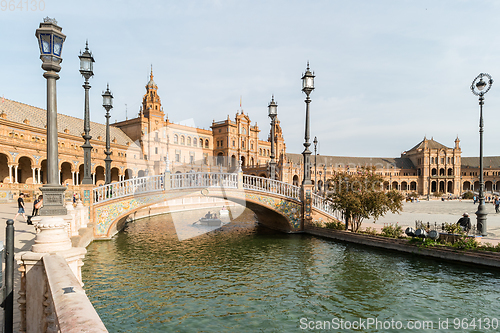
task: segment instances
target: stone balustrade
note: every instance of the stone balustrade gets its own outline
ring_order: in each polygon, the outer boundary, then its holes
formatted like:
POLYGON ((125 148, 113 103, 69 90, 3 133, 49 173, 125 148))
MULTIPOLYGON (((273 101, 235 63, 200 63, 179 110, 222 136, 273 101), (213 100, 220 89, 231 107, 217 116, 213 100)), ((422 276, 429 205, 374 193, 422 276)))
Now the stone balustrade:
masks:
POLYGON ((80 202, 75 209, 71 203, 67 204, 68 212, 67 216, 53 216, 35 217, 33 221, 37 231, 35 241, 31 251, 18 253, 16 257, 21 275, 21 281, 18 301, 21 315, 20 332, 62 332, 107 332, 104 325, 84 292, 81 274, 81 269, 86 251, 85 247, 72 247, 71 237, 78 235, 78 230, 88 225, 88 207, 84 207, 80 202))

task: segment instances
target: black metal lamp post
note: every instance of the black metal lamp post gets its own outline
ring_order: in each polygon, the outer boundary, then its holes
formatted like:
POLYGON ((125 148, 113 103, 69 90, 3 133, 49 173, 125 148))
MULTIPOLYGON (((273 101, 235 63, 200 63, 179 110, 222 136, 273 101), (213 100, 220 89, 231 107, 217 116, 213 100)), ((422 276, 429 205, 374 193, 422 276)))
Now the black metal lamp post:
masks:
POLYGON ((107 89, 102 95, 103 99, 103 106, 106 110, 106 148, 105 155, 106 153, 105 164, 105 184, 111 184, 111 164, 112 160, 110 157, 111 153, 110 148, 110 133, 109 120, 110 116, 109 112, 113 107, 112 103, 113 99, 113 96, 109 89, 109 83, 107 89))
POLYGON ((483 236, 487 236, 487 216, 485 204, 484 191, 483 166, 483 125, 484 127, 482 109, 484 102, 484 96, 490 89, 493 81, 490 75, 485 73, 481 73, 476 77, 472 83, 471 88, 474 95, 479 96, 480 114, 479 128, 480 138, 480 153, 479 160, 480 164, 479 179, 479 202, 478 209, 476 213, 477 219, 477 228, 483 236), (487 78, 487 82, 484 81, 483 78, 487 78))
POLYGON ((303 144, 305 148, 302 154, 304 159, 304 174, 303 185, 312 185, 310 171, 310 156, 311 152, 309 149, 310 144, 309 141, 310 135, 309 112, 309 105, 311 101, 309 95, 314 89, 314 80, 315 76, 314 73, 311 73, 308 61, 306 71, 302 78, 302 90, 307 96, 305 101, 306 105, 305 135, 305 140, 304 144, 303 144))
POLYGON ((327 172, 326 167, 326 163, 323 167, 324 178, 323 183, 323 190, 324 196, 326 199, 326 174, 327 172))
POLYGON ((272 97, 272 101, 269 103, 268 108, 268 115, 271 119, 271 147, 270 164, 269 162, 270 168, 270 179, 275 180, 276 178, 276 170, 275 151, 275 147, 274 143, 275 139, 275 119, 277 115, 277 109, 278 105, 277 104, 274 100, 274 94, 272 97))
POLYGON ((91 173, 91 153, 92 147, 90 143, 91 137, 89 133, 90 131, 89 90, 91 87, 88 82, 89 78, 94 75, 93 70, 93 63, 95 62, 91 52, 89 52, 88 45, 88 40, 86 43, 85 51, 79 55, 80 63, 80 72, 85 79, 85 82, 83 86, 85 90, 85 97, 84 120, 84 133, 82 136, 86 142, 82 146, 84 153, 84 176, 82 180, 82 184, 93 184, 91 173))
POLYGON ((319 189, 317 185, 317 147, 318 141, 316 135, 313 141, 314 145, 315 160, 314 158, 314 172, 315 170, 314 179, 314 192, 317 192, 319 189))
POLYGON ((57 106, 56 82, 59 78, 58 72, 61 68, 62 56, 61 58, 63 44, 66 37, 62 32, 62 28, 58 26, 56 20, 46 17, 37 30, 35 34, 39 42, 40 54, 40 58, 42 61, 42 69, 46 71, 43 75, 47 82, 47 179, 47 183, 41 188, 44 198, 44 205, 40 211, 40 215, 45 216, 62 215, 66 215, 67 211, 64 205, 64 194, 66 187, 59 185, 58 150, 57 106))

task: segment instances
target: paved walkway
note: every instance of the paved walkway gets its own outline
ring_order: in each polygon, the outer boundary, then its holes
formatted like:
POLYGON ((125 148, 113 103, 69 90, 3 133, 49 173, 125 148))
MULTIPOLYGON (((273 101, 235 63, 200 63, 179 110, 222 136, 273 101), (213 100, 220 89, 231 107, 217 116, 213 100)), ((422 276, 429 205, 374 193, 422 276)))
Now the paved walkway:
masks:
MULTIPOLYGON (((408 226, 415 227, 416 220, 426 223, 428 222, 433 226, 435 222, 439 227, 443 222, 456 223, 465 211, 469 214, 472 226, 476 224, 476 217, 475 213, 478 206, 473 204, 472 200, 452 200, 448 201, 430 200, 431 201, 407 202, 404 203, 403 212, 400 214, 388 214, 374 222, 372 218, 363 222, 362 228, 370 227, 380 229, 386 224, 395 224, 397 221, 404 229, 408 226)), ((494 205, 490 203, 486 203, 487 214, 487 224, 488 236, 477 238, 480 242, 484 243, 488 242, 495 245, 500 242, 500 213, 495 213, 494 205)))
MULTIPOLYGON (((29 251, 34 243, 35 233, 34 227, 25 223, 21 215, 18 217, 14 224, 15 233, 14 234, 14 245, 15 253, 26 251, 29 251)), ((17 212, 17 203, 12 203, 0 204, 0 239, 5 245, 6 225, 7 227, 6 221, 9 219, 13 219, 17 212)), ((15 261, 14 268, 14 331, 19 331, 20 317, 19 304, 17 300, 19 296, 20 280, 20 273, 18 270, 19 267, 15 261)), ((31 216, 31 212, 33 203, 25 203, 26 210, 31 216)), ((0 322, 3 322, 3 309, 0 309, 0 322)), ((3 330, 3 325, 1 329, 3 330)))

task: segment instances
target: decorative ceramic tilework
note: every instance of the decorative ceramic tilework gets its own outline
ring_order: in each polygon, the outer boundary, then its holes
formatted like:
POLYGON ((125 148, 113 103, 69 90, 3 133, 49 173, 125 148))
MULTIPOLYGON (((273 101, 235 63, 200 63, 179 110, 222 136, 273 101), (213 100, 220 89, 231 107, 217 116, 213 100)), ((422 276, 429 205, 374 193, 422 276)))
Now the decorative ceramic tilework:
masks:
POLYGON ((255 194, 245 193, 246 198, 260 202, 278 211, 289 219, 292 229, 299 229, 300 227, 301 218, 300 213, 301 209, 301 205, 297 203, 264 195, 259 195, 255 194))
POLYGON ((120 216, 139 207, 160 202, 179 195, 175 193, 156 193, 153 195, 136 198, 125 197, 123 201, 115 202, 105 206, 98 207, 95 209, 96 229, 96 236, 106 236, 112 223, 120 216))

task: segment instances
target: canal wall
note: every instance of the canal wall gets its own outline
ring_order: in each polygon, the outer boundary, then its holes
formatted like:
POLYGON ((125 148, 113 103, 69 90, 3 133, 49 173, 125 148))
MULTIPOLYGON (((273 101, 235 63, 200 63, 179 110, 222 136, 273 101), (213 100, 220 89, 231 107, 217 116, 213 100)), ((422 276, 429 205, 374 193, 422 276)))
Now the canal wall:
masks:
POLYGON ((469 251, 450 248, 424 248, 409 244, 406 239, 397 239, 380 236, 376 236, 345 231, 309 226, 305 229, 305 233, 336 240, 389 250, 418 255, 436 259, 477 266, 492 267, 500 270, 500 253, 487 251, 469 251))

